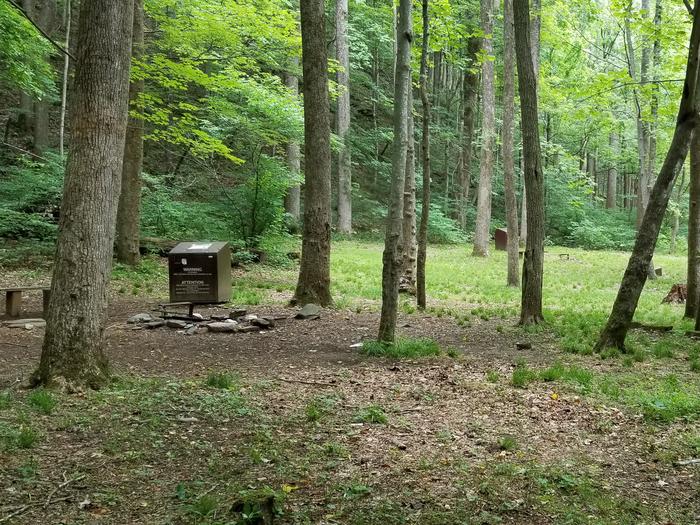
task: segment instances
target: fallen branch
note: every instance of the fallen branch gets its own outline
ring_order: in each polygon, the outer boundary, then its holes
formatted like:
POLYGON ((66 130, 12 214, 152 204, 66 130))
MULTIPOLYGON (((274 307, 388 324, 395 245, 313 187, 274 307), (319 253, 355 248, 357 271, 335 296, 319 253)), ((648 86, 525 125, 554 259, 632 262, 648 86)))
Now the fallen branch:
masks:
POLYGON ((630 329, 641 329, 647 331, 651 331, 668 332, 673 330, 673 326, 661 325, 648 325, 638 322, 632 322, 630 325, 630 329))
POLYGON ((65 474, 64 475, 64 481, 53 489, 47 498, 43 508, 49 507, 52 498, 57 491, 65 487, 74 482, 79 481, 85 478, 85 475, 81 475, 75 478, 70 479, 65 481, 65 474))
POLYGON ((15 343, 4 341, 5 342, 1 342, 0 345, 6 345, 19 347, 24 348, 29 348, 29 345, 19 344, 20 343, 15 343))
POLYGON ((277 379, 284 382, 293 383, 297 383, 310 385, 323 386, 336 386, 335 382, 308 381, 303 380, 291 379, 279 377, 277 379))
MULTIPOLYGON (((43 502, 35 502, 20 507, 16 510, 9 514, 4 517, 0 518, 0 523, 4 523, 17 516, 25 512, 33 507, 42 506, 47 507, 47 503, 43 502)), ((59 502, 68 500, 74 497, 71 495, 51 500, 48 504, 53 504, 59 502)))

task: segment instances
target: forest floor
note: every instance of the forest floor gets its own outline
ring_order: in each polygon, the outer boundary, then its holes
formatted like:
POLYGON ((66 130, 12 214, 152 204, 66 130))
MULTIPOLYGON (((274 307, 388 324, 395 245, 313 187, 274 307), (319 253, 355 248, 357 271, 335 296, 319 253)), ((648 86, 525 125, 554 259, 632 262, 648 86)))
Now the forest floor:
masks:
MULTIPOLYGON (((416 313, 409 298, 403 298, 398 332, 403 339, 432 338, 443 350, 441 356, 399 360, 369 357, 356 344, 376 337, 381 246, 344 241, 334 243, 333 273, 335 306, 315 320, 290 319, 295 311, 283 305, 294 285, 294 269, 254 268, 236 271, 233 305, 284 318, 272 330, 245 334, 183 333, 172 329, 132 330, 126 318, 149 309, 167 294, 167 274, 161 261, 147 260, 137 271, 116 267, 109 316, 107 352, 115 374, 114 382, 100 391, 68 394, 23 388, 39 357, 43 329, 23 330, 0 327, 0 523, 221 524, 265 523, 265 514, 276 513, 274 523, 365 524, 688 524, 700 522, 700 461, 700 418, 700 345, 683 337, 682 306, 659 304, 673 283, 683 281, 684 257, 657 257, 665 276, 647 285, 637 319, 675 327, 663 336, 637 331, 630 337, 630 355, 591 355, 590 346, 612 302, 626 259, 626 254, 548 248, 546 289, 547 323, 532 331, 514 326, 519 291, 505 288, 505 257, 497 252, 488 260, 465 257, 465 247, 432 248, 428 270, 431 309, 416 313), (531 349, 519 350, 515 343, 530 343, 531 349)), ((1 285, 46 282, 47 272, 34 269, 3 273, 1 285)), ((29 297, 28 311, 39 308, 40 298, 29 297)), ((201 308, 202 314, 226 310, 201 308)))

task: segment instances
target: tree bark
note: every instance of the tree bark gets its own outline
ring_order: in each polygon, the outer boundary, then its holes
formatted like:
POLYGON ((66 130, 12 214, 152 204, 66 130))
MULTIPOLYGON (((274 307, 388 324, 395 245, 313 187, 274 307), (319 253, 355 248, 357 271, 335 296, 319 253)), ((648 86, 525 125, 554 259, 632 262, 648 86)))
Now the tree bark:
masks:
POLYGON ((478 55, 481 48, 481 39, 476 37, 470 37, 467 46, 467 58, 470 65, 465 71, 463 81, 463 108, 462 131, 462 160, 459 171, 458 218, 461 229, 466 231, 467 211, 471 181, 471 168, 473 156, 473 140, 476 116, 476 104, 479 85, 479 74, 475 66, 478 60, 478 55))
MULTIPOLYGON (((284 202, 285 212, 297 223, 300 218, 300 201, 301 187, 298 182, 294 182, 287 190, 284 202)), ((295 179, 299 177, 300 171, 300 145, 295 141, 290 141, 286 147, 286 152, 287 166, 292 175, 295 179)), ((288 72, 284 76, 285 80, 285 84, 296 97, 298 93, 298 79, 296 75, 288 72)), ((292 67, 296 68, 298 65, 298 59, 294 58, 292 62, 292 67)))
POLYGON ((422 199, 421 218, 418 236, 417 271, 417 306, 421 309, 426 309, 426 270, 427 248, 427 235, 430 209, 431 189, 430 125, 431 115, 431 103, 428 91, 428 66, 429 30, 430 21, 429 16, 429 0, 422 0, 422 17, 423 21, 421 58, 420 67, 420 95, 423 112, 422 121, 422 138, 421 143, 422 165, 422 199))
POLYGON ((527 237, 524 258, 520 324, 526 325, 538 323, 543 320, 542 307, 542 295, 544 252, 544 184, 538 122, 537 78, 532 57, 529 6, 528 0, 513 0, 514 14, 515 42, 521 110, 521 125, 523 140, 524 176, 527 193, 527 237))
POLYGON ((39 367, 33 379, 36 384, 48 384, 60 378, 73 385, 97 387, 108 378, 107 360, 103 352, 108 283, 109 282, 128 113, 128 100, 133 3, 96 0, 81 3, 76 58, 76 67, 71 106, 71 148, 67 165, 46 330, 39 367))
POLYGON ((643 288, 648 276, 648 270, 653 254, 674 183, 681 169, 689 148, 691 134, 697 122, 697 98, 698 56, 700 41, 700 9, 696 9, 693 18, 686 74, 675 130, 665 159, 653 188, 632 253, 608 321, 596 345, 596 350, 612 347, 624 350, 625 339, 643 288))
POLYGON ((331 304, 330 283, 330 228, 331 182, 330 115, 327 74, 328 66, 325 32, 324 0, 300 0, 301 19, 305 145, 304 221, 300 272, 293 302, 300 304, 314 303, 324 306, 331 304))
MULTIPOLYGON (((20 130, 27 134, 32 133, 34 120, 34 101, 31 95, 21 91, 20 96, 20 112, 18 116, 18 126, 20 130)), ((26 15, 32 19, 35 17, 34 12, 33 0, 22 0, 22 8, 26 15)))
MULTIPOLYGON (((45 98, 34 100, 34 107, 33 130, 33 151, 40 155, 49 147, 49 104, 45 98)), ((38 26, 48 34, 53 33, 55 24, 56 14, 56 7, 55 0, 43 0, 34 3, 34 20, 38 26)))
POLYGON ((393 119, 394 129, 391 186, 383 259, 382 290, 382 304, 378 340, 392 343, 395 339, 395 328, 397 315, 399 283, 402 266, 402 227, 404 180, 406 167, 407 143, 408 94, 411 86, 411 55, 412 25, 411 0, 400 0, 398 11, 396 70, 394 92, 394 106, 393 119))
POLYGON ((614 157, 611 166, 608 171, 606 195, 606 209, 615 209, 617 202, 617 180, 618 174, 616 162, 617 162, 618 148, 618 136, 616 132, 612 132, 610 135, 610 145, 612 153, 614 157))
POLYGON ((342 234, 352 234, 352 194, 351 171, 351 153, 348 133, 350 126, 350 98, 349 73, 350 69, 348 35, 348 0, 336 0, 336 53, 338 62, 341 67, 337 73, 337 81, 339 89, 336 118, 336 130, 341 146, 338 156, 338 232, 342 234))
POLYGON ((687 284, 687 298, 685 308, 685 317, 696 319, 697 306, 700 302, 700 174, 700 134, 696 129, 693 133, 690 148, 690 174, 689 197, 688 228, 687 284))
MULTIPOLYGON (((144 122, 140 115, 136 116, 130 115, 127 126, 121 184, 121 190, 118 207, 116 230, 116 255, 119 262, 130 265, 138 265, 140 258, 140 219, 141 197, 141 175, 143 163, 143 144, 144 122)), ((140 60, 144 51, 144 11, 143 0, 134 0, 132 44, 132 56, 134 60, 140 60)), ((131 111, 140 113, 137 106, 139 96, 144 91, 144 80, 136 79, 130 83, 129 92, 129 102, 131 111)))
POLYGON ((414 121, 413 112, 413 89, 412 85, 408 89, 407 140, 406 167, 404 184, 403 205, 403 274, 401 278, 400 291, 412 294, 416 294, 416 266, 417 256, 416 207, 415 155, 414 121))
POLYGON ((507 271, 507 286, 519 287, 519 243, 517 202, 515 188, 514 143, 514 116, 515 108, 514 104, 515 88, 515 51, 512 0, 504 0, 504 68, 503 91, 503 119, 502 138, 504 185, 507 232, 507 252, 508 256, 507 271))
MULTIPOLYGON (((480 176, 478 186, 477 211, 474 240, 473 255, 483 257, 489 256, 489 237, 491 214, 491 202, 493 167, 495 143, 495 88, 494 84, 495 74, 494 62, 488 58, 483 60, 482 69, 482 110, 483 114, 482 127, 482 146, 480 156, 480 176)), ((482 42, 482 49, 485 56, 490 57, 493 53, 493 20, 495 7, 494 0, 481 0, 481 24, 484 35, 482 42)))
MULTIPOLYGON (((65 121, 67 106, 67 101, 68 81, 70 66, 70 57, 65 53, 64 60, 61 95, 60 119, 59 130, 59 153, 62 158, 64 154, 65 121)), ((66 50, 70 50, 72 17, 72 9, 71 0, 66 0, 65 13, 65 18, 66 32, 64 46, 66 50)))

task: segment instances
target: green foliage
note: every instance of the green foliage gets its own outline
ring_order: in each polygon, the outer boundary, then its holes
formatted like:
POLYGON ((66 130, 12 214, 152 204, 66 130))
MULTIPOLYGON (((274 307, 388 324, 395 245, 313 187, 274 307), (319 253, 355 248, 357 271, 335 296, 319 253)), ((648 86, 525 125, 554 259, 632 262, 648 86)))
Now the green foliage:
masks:
POLYGON ((386 357, 396 359, 428 357, 441 355, 442 351, 439 345, 434 340, 425 338, 411 339, 399 338, 396 342, 390 343, 375 341, 367 341, 363 343, 362 352, 367 355, 375 357, 386 357))
POLYGON ((211 372, 207 377, 206 381, 206 385, 213 388, 225 390, 232 390, 237 389, 237 382, 235 378, 231 375, 227 373, 223 372, 211 372))
POLYGON ((0 7, 0 32, 3 36, 3 44, 0 48, 0 90, 7 91, 21 90, 40 98, 48 98, 55 94, 54 71, 49 61, 52 50, 51 46, 26 19, 8 2, 1 2, 0 7))
POLYGON ((386 424, 388 421, 386 414, 382 407, 378 405, 369 405, 369 406, 359 409, 354 419, 357 422, 377 424, 386 424))
POLYGON ((52 413, 57 403, 57 401, 51 392, 43 389, 36 389, 28 397, 28 403, 37 410, 47 415, 52 413))
POLYGON ((537 373, 528 367, 527 363, 520 361, 516 365, 512 373, 511 382, 512 385, 517 388, 525 388, 528 384, 537 379, 537 373))

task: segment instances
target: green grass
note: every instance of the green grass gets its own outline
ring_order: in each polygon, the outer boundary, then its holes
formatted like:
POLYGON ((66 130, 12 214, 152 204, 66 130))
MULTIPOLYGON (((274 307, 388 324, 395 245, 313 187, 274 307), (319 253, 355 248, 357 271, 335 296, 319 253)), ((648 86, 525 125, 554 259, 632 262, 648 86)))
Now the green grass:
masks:
POLYGON ((27 398, 28 403, 36 410, 45 414, 51 414, 57 403, 56 399, 49 391, 42 389, 36 389, 27 398))
POLYGON ((388 418, 383 408, 377 405, 369 405, 358 410, 353 421, 357 422, 377 424, 385 424, 388 422, 388 418))
POLYGON ((376 341, 367 341, 363 343, 362 352, 367 355, 374 357, 386 357, 395 359, 414 358, 437 356, 442 353, 440 346, 434 340, 425 338, 413 339, 400 338, 394 343, 388 343, 376 341))
POLYGON ((511 382, 512 385, 517 388, 525 388, 529 384, 537 379, 538 375, 536 371, 530 369, 526 363, 521 361, 517 363, 512 373, 511 382))
POLYGON ((233 375, 223 372, 212 372, 207 376, 206 383, 207 386, 224 390, 231 390, 237 387, 237 382, 233 375))

